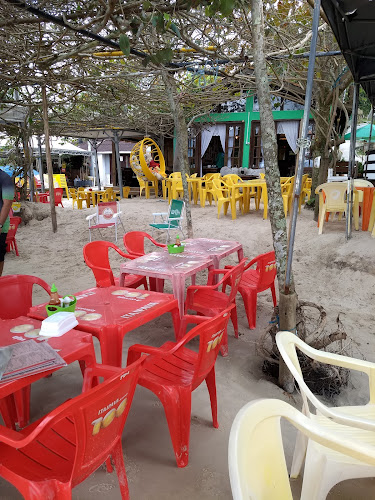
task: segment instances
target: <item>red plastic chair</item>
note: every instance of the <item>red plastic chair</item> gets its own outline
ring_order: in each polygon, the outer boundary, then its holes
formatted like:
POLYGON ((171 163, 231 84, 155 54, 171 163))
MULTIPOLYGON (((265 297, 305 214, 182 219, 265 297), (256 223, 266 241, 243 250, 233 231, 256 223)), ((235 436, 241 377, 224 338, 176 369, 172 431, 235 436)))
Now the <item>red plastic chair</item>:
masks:
POLYGON ((63 188, 55 188, 54 190, 55 202, 55 206, 61 205, 64 208, 62 201, 63 194, 64 190, 63 188))
POLYGON ((0 277, 0 319, 13 319, 22 316, 26 316, 32 306, 32 301, 33 285, 39 285, 50 295, 50 288, 48 284, 38 277, 27 275, 8 275, 0 277))
POLYGON ((131 231, 124 234, 123 240, 124 245, 129 254, 137 257, 145 255, 145 251, 144 244, 145 238, 150 240, 156 246, 164 248, 167 245, 155 241, 153 237, 146 232, 140 231, 131 231))
MULTIPOLYGON (((200 315, 207 317, 214 317, 233 303, 235 306, 231 311, 231 318, 234 329, 235 337, 238 337, 238 325, 237 312, 235 301, 238 288, 245 265, 247 259, 243 259, 239 264, 229 269, 214 269, 209 272, 207 285, 192 285, 187 288, 187 292, 185 304, 185 314, 190 310, 195 311, 200 315), (224 274, 223 278, 217 283, 213 284, 216 276, 220 274, 224 274), (230 286, 230 293, 226 295, 225 291, 227 286, 230 286), (222 284, 222 291, 218 290, 222 284)), ((224 338, 222 343, 221 352, 224 357, 228 354, 228 346, 227 331, 225 331, 224 338)), ((187 322, 187 316, 182 316, 179 336, 185 333, 187 322)))
MULTIPOLYGON (((37 277, 26 275, 9 275, 0 277, 0 319, 13 319, 21 316, 25 316, 29 313, 32 303, 33 285, 39 285, 50 295, 50 287, 46 282, 37 277)), ((14 402, 18 421, 21 427, 25 424, 28 419, 28 413, 30 405, 30 385, 14 394, 14 402)), ((0 412, 5 422, 11 422, 12 409, 9 405, 13 404, 8 400, 0 400, 0 412)))
POLYGON ((246 266, 240 282, 238 290, 241 294, 243 299, 249 326, 250 329, 256 329, 257 298, 257 294, 270 288, 271 290, 274 308, 277 304, 275 286, 275 280, 277 272, 275 257, 275 253, 272 251, 258 256, 249 262, 246 266), (255 264, 257 264, 256 269, 249 269, 255 264))
POLYGON ((112 457, 117 473, 122 499, 129 499, 129 494, 121 441, 124 425, 130 408, 143 358, 125 369, 121 369, 100 365, 86 370, 85 377, 105 377, 105 382, 81 395, 64 403, 45 417, 18 432, 0 426, 0 475, 15 486, 24 497, 31 500, 42 499, 71 499, 71 490, 89 476, 106 461, 108 472, 113 472, 108 457, 112 457))
POLYGON ((205 379, 209 393, 212 413, 213 426, 218 429, 216 388, 215 375, 215 363, 229 318, 231 306, 217 316, 208 320, 199 316, 191 316, 191 322, 201 323, 184 336, 178 343, 168 341, 159 348, 140 345, 132 345, 128 351, 128 363, 134 363, 144 352, 153 355, 146 359, 138 380, 138 384, 152 391, 157 395, 164 407, 173 446, 178 467, 185 467, 188 463, 191 410, 191 394, 205 379), (199 336, 199 352, 183 347, 192 339, 199 336))
MULTIPOLYGON (((113 243, 106 241, 95 241, 85 245, 83 251, 84 259, 88 267, 90 267, 94 274, 96 281, 96 286, 100 287, 119 286, 119 278, 115 278, 111 269, 109 259, 109 249, 112 248, 121 256, 128 259, 134 259, 135 257, 124 253, 113 243)), ((124 285, 125 287, 136 288, 143 285, 146 290, 148 289, 147 284, 146 277, 132 274, 126 275, 124 285)))
POLYGON ((19 256, 18 249, 15 237, 18 227, 21 222, 22 221, 20 217, 12 217, 11 215, 10 220, 10 224, 8 232, 6 238, 6 252, 10 252, 11 250, 15 250, 16 256, 19 256))
MULTIPOLYGON (((125 236, 123 238, 124 245, 129 254, 133 256, 137 257, 145 255, 145 250, 144 246, 145 238, 150 240, 153 244, 159 247, 163 248, 167 246, 166 244, 160 243, 154 240, 154 238, 146 232, 140 231, 131 231, 123 235, 125 236)), ((150 290, 156 291, 156 279, 151 277, 149 279, 150 286, 150 290)), ((164 280, 159 280, 161 281, 159 290, 163 290, 164 284, 164 280)))

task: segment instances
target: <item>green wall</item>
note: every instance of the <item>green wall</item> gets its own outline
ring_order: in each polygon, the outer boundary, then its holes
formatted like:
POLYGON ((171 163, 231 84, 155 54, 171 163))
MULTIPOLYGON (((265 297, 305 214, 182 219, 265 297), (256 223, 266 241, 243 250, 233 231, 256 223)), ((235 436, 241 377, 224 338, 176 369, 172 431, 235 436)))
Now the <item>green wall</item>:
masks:
MULTIPOLYGON (((207 116, 197 118, 196 121, 201 123, 208 122, 244 122, 245 125, 244 130, 244 137, 243 152, 242 167, 248 168, 249 166, 250 143, 251 131, 251 125, 252 121, 260 121, 260 112, 252 112, 253 106, 253 96, 248 96, 246 104, 246 112, 216 113, 212 113, 207 116)), ((297 110, 295 111, 273 111, 273 116, 275 120, 301 120, 303 117, 303 110, 297 110)))

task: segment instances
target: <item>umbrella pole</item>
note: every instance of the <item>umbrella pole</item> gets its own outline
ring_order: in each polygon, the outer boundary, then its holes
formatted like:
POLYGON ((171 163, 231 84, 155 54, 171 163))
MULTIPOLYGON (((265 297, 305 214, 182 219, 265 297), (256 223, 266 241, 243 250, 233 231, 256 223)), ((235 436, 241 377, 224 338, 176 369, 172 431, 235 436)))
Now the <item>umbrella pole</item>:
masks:
POLYGON ((367 173, 369 157, 369 153, 371 144, 372 132, 373 123, 374 113, 374 108, 372 104, 371 111, 371 122, 369 139, 367 151, 365 169, 364 174, 364 178, 367 178, 367 173))
POLYGON ((354 184, 353 177, 355 161, 356 130, 357 126, 358 105, 359 97, 359 84, 355 82, 354 87, 353 104, 352 113, 351 128, 350 149, 349 156, 348 179, 347 201, 346 222, 346 240, 349 240, 351 238, 352 228, 352 216, 353 196, 353 192, 354 184))

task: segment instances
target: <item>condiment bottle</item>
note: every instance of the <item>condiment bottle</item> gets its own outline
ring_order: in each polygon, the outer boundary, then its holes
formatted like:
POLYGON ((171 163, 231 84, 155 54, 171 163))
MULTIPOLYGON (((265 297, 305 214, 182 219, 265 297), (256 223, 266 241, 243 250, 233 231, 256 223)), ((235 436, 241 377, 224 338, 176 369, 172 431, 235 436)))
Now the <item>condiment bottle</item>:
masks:
POLYGON ((181 246, 180 238, 178 234, 176 237, 176 240, 175 245, 179 247, 181 246))
POLYGON ((56 287, 54 283, 53 282, 51 289, 49 305, 60 306, 60 298, 56 287))

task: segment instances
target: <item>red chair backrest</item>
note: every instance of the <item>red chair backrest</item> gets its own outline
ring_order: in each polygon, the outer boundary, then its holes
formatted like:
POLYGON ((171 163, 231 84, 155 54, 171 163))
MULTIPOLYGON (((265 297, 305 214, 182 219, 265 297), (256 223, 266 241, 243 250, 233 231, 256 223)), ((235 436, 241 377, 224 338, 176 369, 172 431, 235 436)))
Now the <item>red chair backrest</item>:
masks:
POLYGON ((20 217, 16 217, 12 216, 14 217, 10 217, 10 222, 9 229, 7 234, 6 241, 10 241, 11 240, 15 237, 18 227, 22 220, 20 217))
POLYGON ((63 188, 55 188, 54 190, 55 200, 55 204, 62 203, 63 191, 64 191, 63 188))
POLYGON ((23 315, 27 315, 32 305, 32 299, 33 285, 36 284, 41 286, 49 295, 50 291, 50 287, 46 282, 37 277, 26 275, 10 275, 6 276, 0 277, 0 319, 13 319, 23 315))
POLYGON ((93 271, 97 287, 107 287, 115 285, 114 277, 109 260, 109 248, 112 248, 120 253, 118 247, 111 242, 103 241, 96 241, 88 243, 84 246, 83 251, 84 259, 86 263, 91 269, 93 271))
POLYGON ((123 235, 125 236, 123 238, 124 245, 127 251, 132 255, 141 256, 145 255, 145 251, 144 242, 145 238, 150 238, 150 236, 147 232, 139 231, 131 231, 123 235))
POLYGON ((238 264, 232 268, 225 274, 223 278, 224 280, 224 284, 231 287, 231 289, 228 298, 228 304, 234 303, 238 290, 238 289, 247 259, 242 259, 242 261, 238 264))
MULTIPOLYGON (((45 427, 37 437, 38 442, 43 442, 43 437, 48 440, 48 433, 59 425, 64 426, 64 435, 66 435, 66 427, 70 425, 69 433, 76 438, 76 449, 71 480, 73 486, 96 470, 106 459, 109 453, 121 438, 126 419, 128 415, 136 386, 142 362, 146 358, 142 358, 123 369, 119 369, 119 373, 92 389, 68 401, 50 413, 40 425, 45 427)), ((53 457, 51 465, 53 468, 53 457)))
POLYGON ((267 253, 259 255, 257 258, 257 267, 256 269, 258 273, 259 271, 260 277, 258 285, 258 289, 265 289, 269 288, 274 281, 277 273, 277 269, 276 264, 275 255, 274 251, 272 251, 267 253))
POLYGON ((111 201, 109 202, 99 202, 97 206, 97 217, 98 223, 103 224, 113 222, 114 216, 114 214, 118 212, 117 207, 117 202, 115 201, 111 201))
MULTIPOLYGON (((196 363, 193 381, 193 388, 199 386, 211 370, 215 363, 218 355, 221 342, 230 317, 230 309, 235 306, 232 305, 213 318, 206 321, 195 327, 194 332, 199 335, 200 339, 199 346, 198 358, 196 363)), ((193 330, 192 330, 186 335, 192 334, 193 330)))

